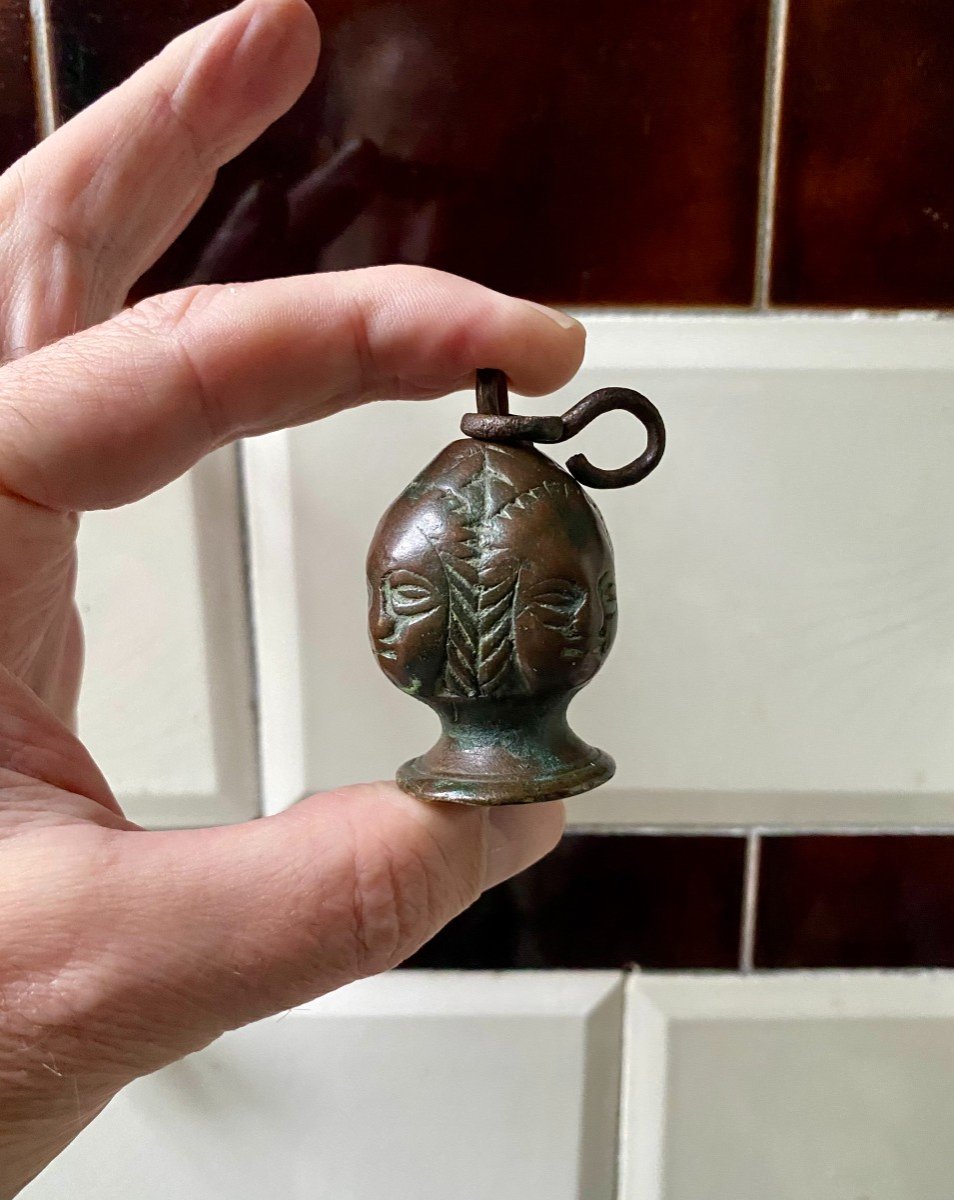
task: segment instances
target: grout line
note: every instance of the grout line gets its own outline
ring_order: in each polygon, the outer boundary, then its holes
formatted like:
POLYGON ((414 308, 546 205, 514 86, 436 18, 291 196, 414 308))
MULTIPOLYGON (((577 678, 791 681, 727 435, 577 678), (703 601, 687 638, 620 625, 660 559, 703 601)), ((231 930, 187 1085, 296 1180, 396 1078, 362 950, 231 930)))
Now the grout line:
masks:
POLYGON ((59 123, 59 108, 56 90, 53 60, 51 24, 49 14, 49 0, 30 0, 31 40, 35 103, 36 103, 40 137, 45 138, 54 132, 59 123))
POLYGON ((755 943, 757 927, 757 910, 760 874, 761 846, 761 832, 756 829, 749 832, 746 842, 742 906, 742 915, 739 946, 739 971, 745 974, 751 974, 754 968, 755 943))
POLYGON ((566 830, 567 834, 588 834, 662 836, 748 837, 757 832, 763 836, 781 837, 804 836, 820 837, 853 836, 951 836, 954 832, 954 823, 925 824, 845 824, 841 825, 795 824, 779 824, 751 823, 729 824, 689 822, 677 824, 648 824, 617 822, 606 823, 569 821, 566 830))
POLYGON ((653 837, 683 836, 688 837, 708 836, 731 837, 746 837, 753 827, 751 824, 709 824, 698 822, 692 822, 665 824, 617 821, 611 822, 592 822, 569 820, 566 826, 566 834, 606 835, 635 835, 653 837))
POLYGON ((938 836, 951 836, 954 832, 954 826, 949 823, 927 824, 902 824, 877 825, 851 824, 826 826, 800 825, 758 826, 758 831, 765 836, 810 836, 814 837, 837 836, 875 836, 882 837, 915 836, 923 837, 938 836))
POLYGON ((257 782, 257 808, 259 817, 265 815, 264 747, 262 730, 259 641, 252 580, 252 562, 248 471, 243 440, 239 440, 233 447, 237 471, 237 494, 244 610, 245 614, 254 744, 254 754, 257 782))
POLYGON ((764 311, 769 305, 774 238, 779 146, 789 0, 770 0, 769 27, 765 74, 759 187, 753 297, 755 308, 764 311))
POLYGON ((868 308, 856 306, 816 306, 774 305, 762 311, 749 306, 701 306, 688 304, 680 306, 624 305, 608 304, 600 307, 565 305, 564 310, 578 319, 596 324, 624 321, 633 324, 655 321, 666 322, 676 319, 695 323, 708 322, 782 325, 821 321, 860 324, 870 321, 915 325, 950 321, 954 313, 954 308, 868 308))
POLYGON ((612 1187, 613 1200, 623 1200, 622 1189, 627 1172, 626 1156, 630 1121, 629 1112, 631 1089, 632 1061, 631 1057, 632 1023, 629 1019, 629 1010, 631 999, 631 982, 634 972, 632 968, 624 968, 622 972, 622 987, 623 991, 620 1042, 620 1069, 617 1099, 613 1166, 615 1176, 612 1187))

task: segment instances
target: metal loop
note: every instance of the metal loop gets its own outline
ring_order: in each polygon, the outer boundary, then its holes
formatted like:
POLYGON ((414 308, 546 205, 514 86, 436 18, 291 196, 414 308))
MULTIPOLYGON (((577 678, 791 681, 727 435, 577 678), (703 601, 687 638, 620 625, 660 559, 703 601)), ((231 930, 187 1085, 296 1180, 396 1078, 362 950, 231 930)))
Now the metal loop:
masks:
POLYGON ((662 417, 650 400, 635 390, 619 387, 599 389, 584 398, 561 416, 523 416, 510 414, 506 382, 503 372, 488 369, 477 372, 477 398, 478 412, 465 414, 461 422, 461 431, 476 439, 504 442, 526 441, 549 444, 559 443, 573 437, 601 414, 615 410, 624 410, 634 415, 646 428, 647 446, 643 453, 626 466, 610 469, 597 468, 581 453, 567 460, 566 468, 579 482, 593 488, 606 489, 627 486, 641 481, 659 464, 665 448, 666 434, 662 417))

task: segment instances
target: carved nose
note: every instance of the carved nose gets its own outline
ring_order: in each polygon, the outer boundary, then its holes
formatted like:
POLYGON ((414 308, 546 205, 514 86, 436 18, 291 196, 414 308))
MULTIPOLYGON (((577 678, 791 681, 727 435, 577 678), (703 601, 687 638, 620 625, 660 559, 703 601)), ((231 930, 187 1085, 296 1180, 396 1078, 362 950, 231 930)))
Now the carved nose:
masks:
POLYGON ((571 622, 571 630, 574 637, 586 636, 590 629, 594 613, 594 605, 591 597, 587 595, 580 604, 571 622))
POLYGON ((384 639, 392 633, 394 628, 394 621, 387 613, 383 597, 380 591, 376 589, 372 602, 369 617, 369 625, 372 638, 379 641, 384 639))

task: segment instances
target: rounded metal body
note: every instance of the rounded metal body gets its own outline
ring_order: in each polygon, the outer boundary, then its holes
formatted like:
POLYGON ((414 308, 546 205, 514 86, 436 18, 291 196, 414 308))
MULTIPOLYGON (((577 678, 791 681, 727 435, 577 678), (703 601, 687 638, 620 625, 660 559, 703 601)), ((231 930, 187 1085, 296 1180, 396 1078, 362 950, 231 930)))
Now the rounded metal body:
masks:
POLYGON ((398 785, 422 799, 493 805, 551 800, 585 791, 610 779, 615 767, 609 755, 584 743, 570 730, 565 714, 572 697, 593 678, 613 643, 617 616, 612 548, 599 512, 570 473, 525 442, 506 444, 467 439, 450 444, 422 471, 387 510, 378 527, 368 557, 371 640, 380 667, 399 689, 429 705, 441 719, 442 733, 434 748, 399 768, 398 785))

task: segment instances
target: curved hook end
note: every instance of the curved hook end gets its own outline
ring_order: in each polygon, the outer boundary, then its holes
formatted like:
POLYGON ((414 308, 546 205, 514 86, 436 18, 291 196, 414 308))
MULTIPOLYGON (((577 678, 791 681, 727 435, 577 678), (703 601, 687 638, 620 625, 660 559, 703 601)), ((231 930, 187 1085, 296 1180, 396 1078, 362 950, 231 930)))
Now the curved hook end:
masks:
POLYGON ((647 445, 643 453, 630 463, 620 468, 607 469, 595 467, 582 453, 572 456, 566 463, 567 470, 581 483, 593 489, 609 489, 629 486, 639 482, 651 473, 658 465, 664 453, 666 442, 666 431, 662 417, 655 405, 646 397, 635 390, 619 387, 611 387, 592 392, 564 415, 565 439, 573 436, 602 413, 617 410, 624 410, 635 416, 646 429, 647 445))

